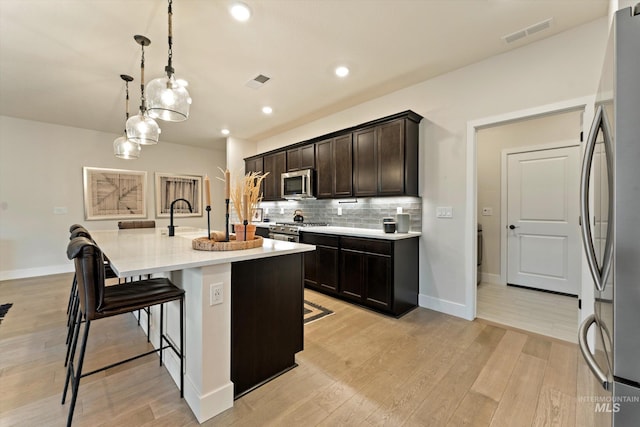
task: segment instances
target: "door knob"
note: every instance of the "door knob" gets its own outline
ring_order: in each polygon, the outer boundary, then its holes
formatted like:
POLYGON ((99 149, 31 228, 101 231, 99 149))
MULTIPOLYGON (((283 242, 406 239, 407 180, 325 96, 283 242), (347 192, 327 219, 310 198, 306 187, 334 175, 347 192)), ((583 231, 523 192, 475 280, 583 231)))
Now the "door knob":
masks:
POLYGON ((519 226, 516 226, 512 224, 507 227, 512 230, 516 229, 514 228, 519 228, 519 226))

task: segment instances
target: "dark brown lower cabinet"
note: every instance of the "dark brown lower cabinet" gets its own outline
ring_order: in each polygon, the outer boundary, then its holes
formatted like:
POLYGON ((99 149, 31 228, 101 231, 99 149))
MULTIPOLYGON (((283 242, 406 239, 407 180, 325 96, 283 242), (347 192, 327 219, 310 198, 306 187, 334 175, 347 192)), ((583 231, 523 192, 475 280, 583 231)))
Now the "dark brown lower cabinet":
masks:
POLYGON ((338 254, 339 240, 337 236, 309 233, 301 233, 300 242, 315 245, 317 250, 313 252, 308 252, 304 254, 305 279, 305 286, 322 291, 327 293, 334 294, 338 293, 338 254))
POLYGON ((316 245, 316 252, 305 253, 305 286, 375 310, 399 317, 418 305, 418 276, 419 272, 418 257, 418 237, 395 240, 390 240, 320 234, 301 232, 301 242, 316 245), (332 238, 331 256, 326 256, 327 246, 317 243, 328 238, 332 238), (331 286, 326 285, 329 280, 331 286))
POLYGON ((295 354, 303 349, 303 254, 286 255, 232 263, 231 272, 231 379, 234 384, 234 396, 237 398, 296 366, 295 354))

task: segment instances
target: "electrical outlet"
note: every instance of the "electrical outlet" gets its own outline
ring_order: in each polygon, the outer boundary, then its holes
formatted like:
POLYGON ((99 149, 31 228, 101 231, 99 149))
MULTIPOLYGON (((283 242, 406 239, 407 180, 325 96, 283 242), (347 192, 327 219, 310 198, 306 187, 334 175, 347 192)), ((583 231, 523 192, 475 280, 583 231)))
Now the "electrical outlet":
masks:
POLYGON ((285 212, 284 213, 284 208, 280 208, 280 214, 284 214, 285 212))
POLYGON ((337 210, 337 215, 340 216, 342 215, 342 207, 338 207, 337 210))
POLYGON ((264 213, 266 214, 264 215, 269 214, 269 208, 265 208, 264 213))
POLYGON ((68 211, 67 207, 54 207, 53 209, 53 213, 57 215, 63 215, 68 213, 68 211))
POLYGON ((214 284, 210 284, 210 306, 211 306, 223 303, 223 283, 218 283, 214 284))
POLYGON ((398 214, 402 214, 403 212, 403 208, 401 207, 397 207, 396 209, 396 213, 398 214))

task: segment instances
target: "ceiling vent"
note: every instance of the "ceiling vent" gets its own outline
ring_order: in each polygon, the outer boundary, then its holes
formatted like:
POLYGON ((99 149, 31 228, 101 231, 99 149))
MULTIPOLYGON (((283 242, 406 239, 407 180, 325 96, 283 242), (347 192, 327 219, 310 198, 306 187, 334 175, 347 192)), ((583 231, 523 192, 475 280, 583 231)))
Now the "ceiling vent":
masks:
POLYGON ((547 29, 551 27, 552 22, 553 18, 549 18, 545 20, 510 34, 503 36, 502 39, 507 43, 512 43, 516 41, 539 32, 547 29))
POLYGON ((264 76, 266 75, 259 74, 259 75, 252 79, 248 81, 245 85, 246 86, 253 89, 257 89, 264 85, 266 82, 270 80, 270 77, 264 76))

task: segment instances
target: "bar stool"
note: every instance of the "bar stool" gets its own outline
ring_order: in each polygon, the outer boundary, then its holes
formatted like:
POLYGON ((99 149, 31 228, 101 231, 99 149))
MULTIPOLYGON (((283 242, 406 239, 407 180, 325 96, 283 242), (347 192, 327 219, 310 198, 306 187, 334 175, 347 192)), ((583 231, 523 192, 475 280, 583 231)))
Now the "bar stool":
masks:
POLYGON ((163 366, 163 350, 171 348, 180 359, 180 397, 184 398, 184 290, 177 288, 168 278, 157 278, 105 286, 105 271, 102 251, 95 243, 85 237, 77 237, 69 242, 67 249, 67 257, 74 260, 80 304, 80 314, 83 321, 75 323, 71 351, 61 403, 65 403, 68 387, 71 383, 72 394, 66 426, 71 426, 81 378, 88 376, 159 351, 159 363, 163 366), (159 348, 135 356, 86 373, 82 372, 90 326, 93 321, 137 310, 160 304, 160 335, 159 348), (163 332, 164 302, 180 301, 180 345, 179 349, 163 332), (77 362, 75 356, 82 323, 85 325, 82 336, 82 341, 77 362))
MULTIPOLYGON (((67 311, 68 316, 67 323, 68 330, 66 340, 67 349, 66 353, 64 366, 67 366, 69 360, 72 335, 76 322, 82 322, 79 313, 79 302, 76 276, 74 273, 67 311)), ((95 242, 88 231, 82 226, 76 224, 71 227, 70 241, 77 237, 85 237, 95 244, 95 242)), ((107 258, 103 254, 105 269, 105 279, 118 278, 117 274, 113 271, 107 258)), ((147 325, 147 329, 149 331, 150 323, 148 320, 147 325)))
POLYGON ((155 228, 155 220, 139 220, 137 221, 118 221, 118 229, 127 229, 148 228, 155 228))

